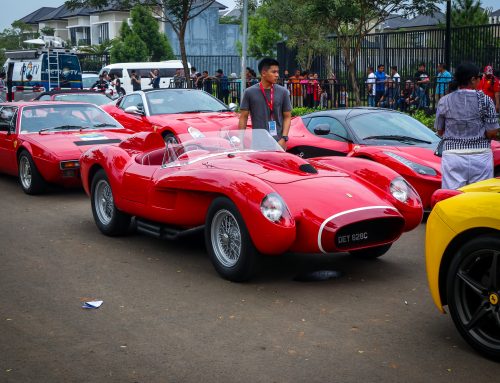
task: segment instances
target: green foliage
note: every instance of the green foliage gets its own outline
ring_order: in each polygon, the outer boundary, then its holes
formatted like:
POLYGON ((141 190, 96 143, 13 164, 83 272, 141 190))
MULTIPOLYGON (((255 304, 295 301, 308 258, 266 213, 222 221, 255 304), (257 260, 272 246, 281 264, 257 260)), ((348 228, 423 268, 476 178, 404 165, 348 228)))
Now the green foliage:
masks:
POLYGON ((158 61, 176 59, 171 46, 165 34, 159 32, 159 23, 153 16, 149 9, 141 5, 137 5, 131 10, 132 28, 132 32, 138 35, 148 48, 149 49, 151 61, 158 61))
POLYGON ((87 46, 80 48, 81 52, 90 54, 98 56, 102 56, 106 54, 110 51, 112 44, 112 42, 108 40, 100 44, 95 45, 87 46))
POLYGON ((283 39, 277 29, 276 23, 274 23, 272 19, 266 17, 266 6, 262 5, 253 15, 249 16, 248 25, 248 54, 253 57, 258 58, 269 56, 275 56, 277 43, 283 39))
POLYGON ((45 26, 47 27, 42 28, 40 31, 43 35, 48 36, 54 36, 55 33, 55 29, 51 27, 45 26))
POLYGON ((482 7, 481 0, 455 0, 452 6, 451 19, 451 23, 452 27, 456 27, 476 25, 484 25, 488 24, 489 20, 488 14, 482 7))
POLYGON ((110 52, 110 58, 112 63, 123 62, 138 62, 147 61, 149 58, 149 52, 148 48, 145 43, 137 34, 133 33, 126 33, 126 37, 122 39, 118 39, 114 42, 110 52))
POLYGON ((219 19, 219 24, 239 25, 241 24, 241 20, 239 18, 231 16, 221 16, 219 19))
POLYGON ((322 110, 320 109, 311 108, 303 107, 295 107, 297 108, 293 108, 291 112, 292 116, 292 117, 301 116, 311 113, 316 112, 322 110))
POLYGON ((432 130, 434 130, 435 115, 433 114, 429 114, 422 110, 418 110, 413 113, 409 115, 414 118, 432 130))

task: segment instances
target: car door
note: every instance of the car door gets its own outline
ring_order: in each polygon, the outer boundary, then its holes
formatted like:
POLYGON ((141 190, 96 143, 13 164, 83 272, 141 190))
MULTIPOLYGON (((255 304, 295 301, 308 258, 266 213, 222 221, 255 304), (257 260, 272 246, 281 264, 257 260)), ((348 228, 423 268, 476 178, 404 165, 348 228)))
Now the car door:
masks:
POLYGON ((350 136, 345 127, 335 118, 327 116, 318 116, 310 119, 307 125, 308 131, 314 136, 308 153, 304 153, 304 157, 321 156, 327 155, 332 156, 346 156, 352 149, 352 141, 350 136))
POLYGON ((15 175, 17 172, 16 155, 16 151, 18 143, 16 126, 17 124, 17 112, 18 108, 13 106, 2 106, 0 109, 0 169, 2 172, 15 175))
POLYGON ((111 114, 115 118, 126 128, 136 131, 145 131, 150 130, 151 126, 146 116, 139 114, 126 113, 125 109, 131 106, 134 106, 141 110, 144 110, 144 105, 143 100, 140 94, 131 94, 123 97, 115 109, 111 114))

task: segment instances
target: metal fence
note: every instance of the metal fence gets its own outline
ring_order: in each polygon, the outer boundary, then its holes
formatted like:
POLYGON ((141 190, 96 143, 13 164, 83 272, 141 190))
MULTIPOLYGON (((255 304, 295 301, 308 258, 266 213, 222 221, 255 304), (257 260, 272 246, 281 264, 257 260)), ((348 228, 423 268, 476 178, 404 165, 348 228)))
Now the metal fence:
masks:
MULTIPOLYGON (((387 70, 391 66, 397 66, 400 74, 404 77, 409 77, 416 71, 419 63, 425 63, 428 70, 434 73, 438 63, 444 62, 445 54, 445 28, 436 28, 414 31, 388 32, 370 34, 363 40, 359 54, 355 62, 356 76, 359 81, 366 76, 366 67, 385 64, 387 70)), ((451 64, 452 68, 465 61, 473 62, 482 67, 487 64, 493 64, 498 67, 500 63, 500 24, 480 26, 453 28, 451 32, 451 64)), ((319 74, 320 77, 327 77, 332 74, 326 72, 331 68, 339 80, 346 81, 348 72, 344 55, 338 45, 334 55, 316 57, 313 61, 311 68, 300 68, 296 59, 296 51, 287 48, 284 43, 279 43, 278 48, 278 58, 283 69, 287 69, 291 72, 297 69, 308 69, 319 74)), ((353 53, 355 49, 354 43, 350 48, 353 53)))
MULTIPOLYGON (((225 74, 228 75, 234 73, 240 78, 241 72, 241 56, 208 56, 188 55, 187 58, 192 67, 196 68, 198 72, 208 71, 210 75, 214 74, 218 69, 222 69, 225 74)), ((258 60, 248 56, 246 66, 251 68, 256 71, 257 69, 258 60)), ((180 61, 181 57, 176 56, 180 61)))

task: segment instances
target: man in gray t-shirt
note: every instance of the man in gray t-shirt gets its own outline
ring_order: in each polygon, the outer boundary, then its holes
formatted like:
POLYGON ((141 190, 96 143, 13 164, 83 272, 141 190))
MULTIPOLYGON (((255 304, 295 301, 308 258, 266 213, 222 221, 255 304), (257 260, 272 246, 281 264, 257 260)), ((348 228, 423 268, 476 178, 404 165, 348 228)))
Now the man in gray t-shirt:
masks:
POLYGON ((240 107, 240 112, 239 129, 246 129, 248 117, 250 114, 253 129, 266 129, 278 142, 285 150, 289 132, 291 119, 291 110, 292 108, 288 92, 284 87, 276 84, 279 77, 279 64, 275 59, 265 58, 259 64, 259 71, 261 75, 261 82, 252 86, 245 90, 240 107))

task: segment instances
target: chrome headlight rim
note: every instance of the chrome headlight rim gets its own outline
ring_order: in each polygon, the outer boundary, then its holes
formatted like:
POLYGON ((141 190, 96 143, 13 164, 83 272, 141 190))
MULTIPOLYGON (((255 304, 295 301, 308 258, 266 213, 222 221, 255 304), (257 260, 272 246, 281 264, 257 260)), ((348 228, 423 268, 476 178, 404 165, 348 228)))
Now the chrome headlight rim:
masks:
POLYGON ((409 183, 402 177, 398 176, 392 180, 389 186, 389 191, 393 198, 402 203, 408 203, 413 189, 409 183))
POLYGON ((286 204, 281 196, 277 192, 273 192, 268 194, 263 198, 261 202, 260 207, 261 212, 266 219, 273 223, 277 223, 283 218, 285 214, 288 209, 286 204))

